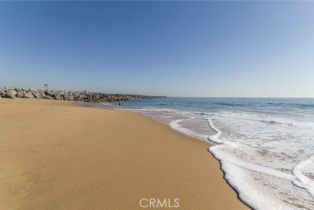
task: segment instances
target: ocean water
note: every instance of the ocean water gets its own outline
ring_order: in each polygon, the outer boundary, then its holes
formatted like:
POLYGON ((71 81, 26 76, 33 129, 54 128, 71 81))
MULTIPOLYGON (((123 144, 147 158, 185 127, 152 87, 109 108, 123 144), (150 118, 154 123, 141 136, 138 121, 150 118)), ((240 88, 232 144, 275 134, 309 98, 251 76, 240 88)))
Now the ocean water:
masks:
POLYGON ((137 100, 126 102, 120 108, 131 111, 139 112, 160 122, 168 125, 173 129, 200 140, 214 144, 209 150, 221 163, 227 181, 238 193, 240 198, 252 208, 265 210, 314 209, 314 99, 272 98, 163 98, 165 99, 137 100))

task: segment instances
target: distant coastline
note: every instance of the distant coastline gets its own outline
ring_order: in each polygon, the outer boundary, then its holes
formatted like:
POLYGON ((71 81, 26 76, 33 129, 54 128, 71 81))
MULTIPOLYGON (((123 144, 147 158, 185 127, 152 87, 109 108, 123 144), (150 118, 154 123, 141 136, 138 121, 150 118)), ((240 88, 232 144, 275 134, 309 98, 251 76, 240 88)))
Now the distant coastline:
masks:
POLYGON ((72 91, 40 89, 20 88, 8 88, 4 87, 0 89, 0 98, 12 98, 10 99, 19 98, 23 98, 46 99, 56 100, 73 101, 77 101, 93 103, 111 102, 115 102, 126 101, 136 99, 149 99, 160 98, 164 98, 167 96, 153 96, 147 95, 125 94, 113 94, 93 92, 83 91, 72 91))

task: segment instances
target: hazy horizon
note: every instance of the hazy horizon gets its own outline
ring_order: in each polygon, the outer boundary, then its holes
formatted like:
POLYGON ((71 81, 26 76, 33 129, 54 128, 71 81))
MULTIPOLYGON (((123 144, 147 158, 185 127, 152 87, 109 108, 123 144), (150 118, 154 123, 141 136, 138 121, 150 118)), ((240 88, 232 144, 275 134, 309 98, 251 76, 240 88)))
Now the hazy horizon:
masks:
POLYGON ((85 90, 112 93, 120 93, 190 97, 314 97, 314 27, 314 2, 133 2, 0 2, 0 86, 10 86, 40 88, 46 83, 53 89, 85 90))

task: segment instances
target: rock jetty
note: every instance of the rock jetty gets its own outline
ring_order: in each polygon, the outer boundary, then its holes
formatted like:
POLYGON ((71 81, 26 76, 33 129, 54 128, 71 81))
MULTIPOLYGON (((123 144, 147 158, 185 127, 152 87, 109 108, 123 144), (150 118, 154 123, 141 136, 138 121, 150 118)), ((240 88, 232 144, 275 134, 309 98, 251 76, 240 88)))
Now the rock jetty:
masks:
POLYGON ((112 102, 126 101, 136 99, 145 99, 162 98, 165 96, 152 96, 142 95, 120 94, 109 94, 92 92, 82 91, 73 91, 51 90, 34 89, 14 88, 9 88, 3 87, 5 88, 0 88, 0 98, 12 98, 10 99, 19 98, 26 98, 45 99, 58 100, 73 101, 77 101, 93 103, 112 102))

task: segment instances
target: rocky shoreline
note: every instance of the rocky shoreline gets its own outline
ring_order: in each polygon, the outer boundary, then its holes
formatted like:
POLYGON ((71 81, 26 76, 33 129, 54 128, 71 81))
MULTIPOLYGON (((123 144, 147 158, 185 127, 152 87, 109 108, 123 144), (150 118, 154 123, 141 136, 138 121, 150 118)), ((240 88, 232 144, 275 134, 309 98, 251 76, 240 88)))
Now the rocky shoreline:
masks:
POLYGON ((8 88, 4 87, 0 89, 0 98, 12 98, 10 99, 18 98, 24 98, 47 99, 54 100, 77 101, 93 103, 112 102, 129 101, 127 100, 142 99, 164 98, 166 96, 151 96, 143 95, 121 94, 109 94, 92 92, 82 91, 74 91, 52 90, 33 89, 17 88, 8 88))

